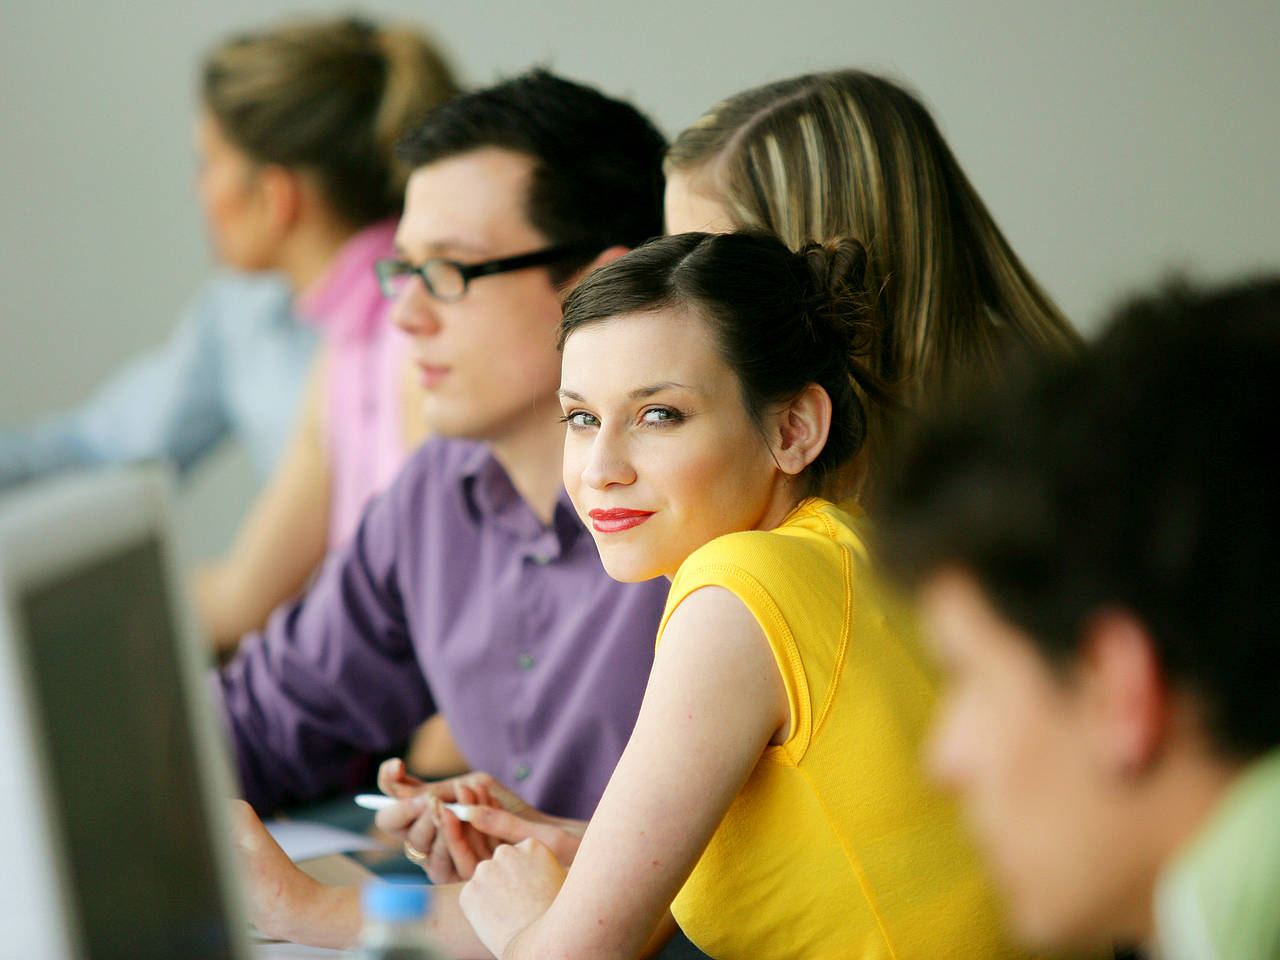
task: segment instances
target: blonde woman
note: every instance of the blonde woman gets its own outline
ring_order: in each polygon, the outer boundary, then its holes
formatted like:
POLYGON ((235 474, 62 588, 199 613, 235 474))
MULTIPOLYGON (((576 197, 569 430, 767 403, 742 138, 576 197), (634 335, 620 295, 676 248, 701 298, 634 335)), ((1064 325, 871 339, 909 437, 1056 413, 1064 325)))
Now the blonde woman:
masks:
POLYGON ((299 20, 230 38, 209 53, 203 70, 197 138, 201 164, 199 190, 217 257, 242 271, 279 271, 291 287, 298 315, 320 332, 321 344, 295 432, 227 556, 199 571, 194 582, 197 609, 205 631, 220 649, 233 648, 243 633, 260 626, 274 607, 299 591, 328 549, 349 537, 367 499, 390 480, 407 451, 420 439, 418 392, 410 374, 403 341, 390 323, 373 269, 374 260, 391 255, 407 172, 393 155, 393 145, 404 127, 457 91, 449 68, 430 40, 414 27, 380 27, 355 19, 299 20))
MULTIPOLYGON (((872 366, 882 380, 896 387, 899 401, 910 407, 944 404, 972 384, 1000 376, 1001 354, 1018 344, 1036 353, 1072 352, 1081 340, 1015 254, 956 161, 925 106, 906 89, 882 77, 854 69, 792 78, 739 93, 713 108, 678 136, 667 154, 667 232, 755 228, 773 232, 794 250, 809 242, 849 235, 861 239, 868 252, 868 288, 877 292, 882 328, 872 366)), ((872 458, 886 409, 873 413, 872 433, 861 461, 872 458)))
MULTIPOLYGON (((232 37, 213 49, 204 63, 197 135, 201 160, 200 193, 218 259, 244 271, 280 271, 291 289, 298 318, 318 331, 321 345, 304 389, 298 420, 272 474, 225 556, 197 571, 192 581, 196 610, 205 632, 223 655, 233 650, 244 633, 261 627, 271 610, 300 591, 328 550, 346 542, 370 497, 391 481, 407 453, 422 439, 421 392, 408 361, 405 338, 392 325, 373 270, 374 261, 394 255, 393 237, 408 173, 392 150, 402 130, 459 90, 450 68, 430 38, 415 26, 378 26, 362 19, 296 20, 232 37)), ((439 776, 467 769, 441 717, 426 724, 411 747, 410 764, 417 772, 439 776)))

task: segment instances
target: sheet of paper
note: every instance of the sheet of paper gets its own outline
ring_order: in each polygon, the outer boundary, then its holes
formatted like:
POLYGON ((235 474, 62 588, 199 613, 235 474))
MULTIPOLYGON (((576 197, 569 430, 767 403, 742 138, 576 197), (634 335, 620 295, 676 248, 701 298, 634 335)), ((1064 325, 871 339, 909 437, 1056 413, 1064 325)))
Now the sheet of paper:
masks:
POLYGON ((293 820, 268 820, 264 825, 291 860, 296 862, 336 854, 366 850, 381 849, 381 845, 366 835, 318 823, 293 820))

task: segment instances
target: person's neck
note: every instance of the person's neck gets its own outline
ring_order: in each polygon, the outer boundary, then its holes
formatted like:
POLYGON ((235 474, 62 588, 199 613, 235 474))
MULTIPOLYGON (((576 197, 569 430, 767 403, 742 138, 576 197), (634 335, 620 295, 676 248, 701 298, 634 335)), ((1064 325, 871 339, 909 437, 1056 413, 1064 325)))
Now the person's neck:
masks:
POLYGON ((279 269, 287 278, 296 296, 302 296, 308 293, 325 275, 339 251, 355 232, 351 227, 327 219, 302 224, 293 231, 280 253, 279 269))
POLYGON ((563 485, 564 426, 557 420, 560 409, 556 396, 552 395, 535 404, 522 419, 521 424, 513 426, 501 436, 490 440, 490 446, 495 457, 507 473, 515 489, 544 525, 550 525, 563 485))
POLYGON ((1196 750, 1165 761, 1169 764, 1159 789, 1149 794, 1139 816, 1134 817, 1132 842, 1145 849, 1145 866, 1135 887, 1132 901, 1124 911, 1130 919, 1124 925, 1137 941, 1150 945, 1155 935, 1155 892, 1162 874, 1204 827, 1241 772, 1241 766, 1196 750))
MULTIPOLYGON (((755 523, 750 529, 762 531, 775 530, 786 518, 807 496, 793 479, 780 474, 775 477, 775 482, 755 523)), ((679 568, 687 557, 687 553, 673 569, 665 571, 662 575, 669 581, 673 580, 679 568)))
POLYGON ((779 473, 775 479, 775 483, 754 528, 758 530, 772 530, 781 525, 786 518, 807 496, 797 479, 779 473))

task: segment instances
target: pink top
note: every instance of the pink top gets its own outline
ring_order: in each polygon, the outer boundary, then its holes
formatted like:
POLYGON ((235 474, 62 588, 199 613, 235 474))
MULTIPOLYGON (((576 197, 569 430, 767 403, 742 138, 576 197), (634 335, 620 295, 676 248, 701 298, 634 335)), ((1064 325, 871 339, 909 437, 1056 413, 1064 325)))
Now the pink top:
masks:
POLYGON ((298 315, 322 333, 329 358, 324 403, 324 440, 331 478, 329 532, 329 548, 344 544, 354 531, 369 499, 390 483, 406 456, 403 387, 406 381, 403 369, 409 338, 389 321, 390 302, 382 296, 372 267, 376 259, 395 256, 393 239, 397 221, 393 219, 361 229, 342 246, 322 280, 298 300, 298 315))

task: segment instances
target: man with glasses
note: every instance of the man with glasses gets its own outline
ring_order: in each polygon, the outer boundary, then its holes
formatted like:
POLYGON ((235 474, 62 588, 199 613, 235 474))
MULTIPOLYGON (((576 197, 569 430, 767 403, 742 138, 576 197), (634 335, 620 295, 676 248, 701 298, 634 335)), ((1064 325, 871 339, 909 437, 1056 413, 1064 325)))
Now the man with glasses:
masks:
POLYGON ((412 276, 419 277, 427 291, 434 299, 449 302, 458 301, 465 293, 471 279, 530 267, 547 265, 596 252, 590 245, 567 244, 520 255, 477 263, 465 263, 442 257, 432 257, 416 265, 408 261, 396 259, 383 259, 375 262, 375 270, 383 294, 387 299, 398 300, 412 276))
MULTIPOLYGON (((563 294, 587 271, 661 231, 663 138, 633 107, 537 70, 442 105, 400 143, 400 155, 414 168, 396 241, 399 258, 377 266, 396 323, 411 336, 432 437, 413 455, 389 490, 370 505, 351 544, 330 559, 306 596, 273 617, 262 635, 247 638, 217 681, 246 799, 261 812, 360 785, 372 774, 371 759, 400 748, 421 721, 438 711, 447 717, 459 747, 474 769, 488 771, 538 808, 560 816, 589 817, 625 744, 639 708, 667 584, 618 585, 607 576, 562 487, 556 331, 563 294)), ((405 774, 397 785, 416 793, 418 784, 405 774)))

